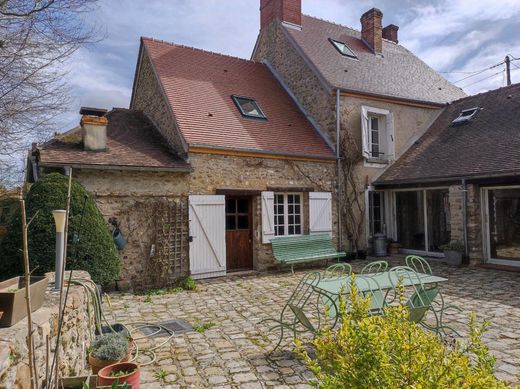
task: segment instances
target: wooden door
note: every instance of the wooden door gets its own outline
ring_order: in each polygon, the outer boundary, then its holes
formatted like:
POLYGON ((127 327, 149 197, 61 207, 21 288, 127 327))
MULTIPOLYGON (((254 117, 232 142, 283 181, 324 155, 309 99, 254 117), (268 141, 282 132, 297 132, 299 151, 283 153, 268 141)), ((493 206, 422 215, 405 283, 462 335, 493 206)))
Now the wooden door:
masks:
POLYGON ((252 223, 251 198, 244 196, 226 196, 226 265, 228 271, 249 270, 253 268, 252 235, 252 223))
POLYGON ((221 276, 226 274, 226 250, 224 228, 225 230, 225 200, 224 196, 218 195, 193 195, 189 197, 189 218, 190 240, 189 248, 190 268, 190 272, 193 278, 197 279, 221 276))

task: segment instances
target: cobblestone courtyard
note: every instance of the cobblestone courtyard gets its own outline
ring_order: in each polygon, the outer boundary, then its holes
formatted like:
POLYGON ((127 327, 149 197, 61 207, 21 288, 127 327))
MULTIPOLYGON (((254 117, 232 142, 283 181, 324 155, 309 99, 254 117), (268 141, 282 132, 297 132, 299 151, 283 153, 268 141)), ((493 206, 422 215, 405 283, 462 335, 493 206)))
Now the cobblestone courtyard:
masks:
MULTIPOLYGON (((116 293, 111 295, 111 309, 105 304, 106 311, 111 312, 114 320, 125 323, 142 321, 156 323, 173 319, 182 319, 193 325, 205 325, 211 327, 202 332, 188 332, 175 336, 171 343, 159 350, 156 362, 143 368, 141 388, 213 387, 218 388, 307 388, 313 376, 291 352, 291 345, 287 344, 272 362, 265 357, 276 342, 276 335, 267 333, 267 325, 257 323, 263 319, 277 316, 297 282, 303 275, 303 270, 292 274, 288 272, 259 274, 244 276, 231 276, 199 282, 197 290, 150 297, 116 293)), ((497 377, 518 384, 515 374, 519 371, 520 361, 520 274, 479 268, 452 268, 442 264, 433 264, 433 273, 450 279, 442 288, 447 303, 455 304, 463 308, 464 312, 446 316, 447 321, 464 335, 469 311, 475 311, 479 321, 486 319, 493 323, 483 339, 496 356, 497 377)), ((354 262, 354 272, 367 262, 354 262)))

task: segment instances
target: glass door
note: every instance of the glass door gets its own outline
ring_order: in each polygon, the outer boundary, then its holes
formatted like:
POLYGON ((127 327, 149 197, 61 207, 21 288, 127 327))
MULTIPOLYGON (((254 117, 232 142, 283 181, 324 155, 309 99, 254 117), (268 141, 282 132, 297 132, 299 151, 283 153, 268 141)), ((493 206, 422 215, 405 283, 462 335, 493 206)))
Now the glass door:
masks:
POLYGON ((397 239, 403 249, 411 251, 416 251, 433 254, 443 252, 438 247, 450 241, 451 235, 449 193, 448 189, 429 189, 398 191, 395 192, 396 215, 396 231, 397 239))
POLYGON ((489 189, 487 195, 488 249, 488 254, 491 261, 503 262, 504 261, 520 261, 520 188, 505 188, 501 189, 489 189))

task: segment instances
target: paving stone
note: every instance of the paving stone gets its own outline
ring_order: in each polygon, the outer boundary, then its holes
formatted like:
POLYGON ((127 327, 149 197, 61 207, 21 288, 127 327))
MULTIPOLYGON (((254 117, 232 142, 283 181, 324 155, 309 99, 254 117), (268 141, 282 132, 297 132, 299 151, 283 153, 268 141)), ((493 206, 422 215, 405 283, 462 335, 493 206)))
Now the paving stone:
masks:
MULTIPOLYGON (((268 333, 269 323, 259 324, 262 319, 278 317, 289 295, 304 273, 299 271, 293 274, 289 272, 265 273, 260 276, 234 276, 198 281, 197 293, 185 292, 153 297, 153 304, 144 303, 142 296, 136 297, 128 293, 115 293, 111 295, 112 307, 104 306, 106 313, 112 312, 113 322, 148 322, 181 319, 193 324, 211 322, 217 326, 202 333, 193 332, 177 334, 168 345, 157 350, 157 363, 142 367, 142 388, 234 388, 291 388, 308 389, 315 376, 292 352, 292 339, 288 337, 274 357, 268 360, 268 353, 278 341, 278 332, 268 333), (166 383, 160 382, 154 373, 161 369, 167 372, 166 383), (125 304, 132 307, 124 309, 125 304)), ((516 385, 520 383, 515 375, 520 369, 520 284, 518 274, 472 267, 454 268, 432 262, 433 273, 448 278, 448 282, 442 284, 442 291, 447 305, 452 304, 463 308, 464 312, 446 312, 445 320, 466 339, 468 333, 467 324, 470 312, 475 311, 478 322, 488 318, 492 323, 482 339, 496 358, 496 377, 516 385)), ((353 261, 354 271, 359 271, 366 262, 353 261)), ((146 342, 156 346, 166 338, 154 338, 146 342)), ((403 263, 392 261, 391 266, 403 263)))

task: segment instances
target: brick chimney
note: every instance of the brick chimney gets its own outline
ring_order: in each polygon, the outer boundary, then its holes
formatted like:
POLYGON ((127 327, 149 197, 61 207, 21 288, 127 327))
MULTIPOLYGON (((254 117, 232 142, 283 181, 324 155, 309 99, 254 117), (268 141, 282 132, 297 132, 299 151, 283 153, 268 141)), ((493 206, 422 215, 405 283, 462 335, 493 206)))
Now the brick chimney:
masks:
POLYGON ((361 15, 361 33, 363 41, 377 54, 382 54, 382 19, 383 15, 381 11, 377 8, 373 8, 361 15))
POLYGON ((301 27, 301 0, 260 0, 260 24, 261 24, 260 28, 262 29, 276 19, 283 22, 300 27, 301 27))
POLYGON ((391 24, 383 28, 382 32, 382 36, 383 38, 391 41, 397 44, 398 42, 398 31, 399 27, 393 24, 391 24))
POLYGON ((82 130, 83 143, 85 150, 92 151, 106 151, 107 137, 107 130, 108 120, 105 115, 108 110, 102 109, 82 107, 80 110, 82 117, 80 122, 82 130))

